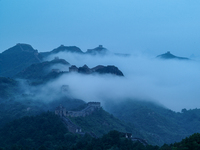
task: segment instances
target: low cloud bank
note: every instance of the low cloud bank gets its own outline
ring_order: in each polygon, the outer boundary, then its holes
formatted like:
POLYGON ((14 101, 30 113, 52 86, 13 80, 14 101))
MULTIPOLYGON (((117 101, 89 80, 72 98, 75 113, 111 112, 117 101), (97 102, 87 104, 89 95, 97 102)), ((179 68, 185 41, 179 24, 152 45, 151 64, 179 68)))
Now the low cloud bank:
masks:
POLYGON ((70 89, 71 96, 82 99, 86 101, 100 101, 103 103, 107 100, 111 100, 118 101, 126 99, 138 99, 154 101, 159 103, 170 109, 176 111, 180 111, 184 108, 189 109, 200 108, 199 100, 200 94, 199 90, 200 88, 200 67, 199 69, 200 62, 194 61, 166 60, 161 60, 154 57, 148 56, 144 56, 140 54, 134 55, 127 57, 120 57, 112 54, 105 56, 95 56, 83 55, 68 53, 59 53, 48 58, 49 60, 57 56, 64 59, 70 63, 78 66, 78 67, 82 66, 86 64, 90 67, 94 67, 98 65, 115 65, 124 73, 125 77, 121 77, 110 75, 86 75, 73 73, 61 76, 60 78, 48 84, 48 87, 57 88, 63 85, 69 85, 70 89))

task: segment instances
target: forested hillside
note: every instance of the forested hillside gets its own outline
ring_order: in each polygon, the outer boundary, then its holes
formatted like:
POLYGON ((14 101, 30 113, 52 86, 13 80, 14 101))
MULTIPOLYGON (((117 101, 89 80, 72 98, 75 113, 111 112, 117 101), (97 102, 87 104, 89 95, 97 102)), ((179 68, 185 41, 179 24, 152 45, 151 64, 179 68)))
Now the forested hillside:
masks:
MULTIPOLYGON (((93 138, 88 134, 82 135, 74 134, 70 133, 64 125, 59 117, 50 112, 35 116, 24 117, 11 122, 2 128, 0 128, 0 147, 8 149, 48 149, 58 149, 62 150, 67 149, 107 149, 111 148, 128 149, 132 149, 139 148, 148 149, 142 144, 137 142, 133 142, 129 139, 127 139, 121 135, 118 131, 111 131, 107 134, 102 137, 97 139, 93 138)), ((152 145, 147 147, 153 147, 152 145)))
POLYGON ((200 109, 196 109, 190 110, 183 109, 182 112, 175 112, 154 103, 146 101, 131 100, 127 100, 120 103, 114 103, 110 104, 108 103, 105 109, 119 119, 128 122, 134 126, 150 143, 160 145, 160 146, 165 143, 169 143, 168 144, 180 141, 187 136, 188 136, 197 132, 199 132, 200 134, 200 109))

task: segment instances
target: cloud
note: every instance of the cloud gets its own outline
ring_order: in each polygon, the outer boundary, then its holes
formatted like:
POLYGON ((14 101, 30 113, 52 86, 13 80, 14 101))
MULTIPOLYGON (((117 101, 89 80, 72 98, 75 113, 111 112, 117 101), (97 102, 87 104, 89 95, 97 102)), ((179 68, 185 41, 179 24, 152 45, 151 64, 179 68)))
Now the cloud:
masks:
MULTIPOLYGON (((188 109, 199 108, 199 99, 200 95, 199 91, 200 87, 200 82, 199 77, 200 75, 199 62, 195 61, 162 60, 153 58, 152 56, 145 56, 141 54, 134 54, 129 57, 122 57, 116 56, 111 54, 107 56, 96 56, 82 55, 67 53, 63 53, 61 54, 57 54, 58 57, 65 59, 69 62, 78 66, 82 66, 86 64, 90 67, 94 67, 97 65, 115 65, 124 73, 125 77, 119 77, 111 75, 88 75, 76 74, 76 73, 64 75, 52 83, 52 86, 57 85, 61 86, 63 84, 69 85, 71 92, 72 96, 78 98, 82 99, 86 101, 100 101, 103 103, 108 100, 118 101, 130 98, 135 100, 135 98, 145 100, 155 101, 174 111, 181 111, 181 109, 186 108, 188 109)), ((53 59, 56 56, 52 56, 53 59)))

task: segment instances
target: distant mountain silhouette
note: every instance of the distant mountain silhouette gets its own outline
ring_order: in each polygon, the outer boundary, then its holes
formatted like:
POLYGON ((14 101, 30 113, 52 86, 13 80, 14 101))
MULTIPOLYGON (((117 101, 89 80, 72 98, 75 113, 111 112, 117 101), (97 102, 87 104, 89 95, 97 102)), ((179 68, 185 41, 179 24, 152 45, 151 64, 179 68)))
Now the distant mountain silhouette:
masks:
POLYGON ((102 54, 103 55, 107 53, 109 51, 101 45, 99 45, 99 46, 93 49, 88 49, 86 53, 87 54, 93 54, 91 55, 102 54))
POLYGON ((84 54, 81 50, 81 49, 75 46, 66 46, 62 45, 60 46, 57 48, 56 48, 49 52, 42 52, 39 54, 43 56, 41 57, 46 57, 52 54, 56 54, 60 52, 68 52, 73 53, 84 54))
POLYGON ((157 58, 166 59, 174 59, 185 60, 189 60, 189 58, 183 57, 179 57, 172 54, 168 51, 169 52, 167 52, 164 54, 158 55, 157 58))
MULTIPOLYGON (((31 75, 33 79, 34 77, 39 76, 40 73, 43 74, 43 71, 41 71, 41 67, 48 64, 47 62, 42 63, 45 59, 47 57, 51 55, 63 52, 75 53, 83 55, 104 55, 108 54, 108 50, 101 45, 93 49, 89 49, 85 52, 81 51, 81 49, 75 46, 66 46, 62 45, 57 48, 56 48, 49 52, 42 52, 38 53, 38 51, 34 49, 31 45, 27 44, 23 44, 19 43, 5 51, 1 53, 0 54, 0 76, 7 77, 18 77, 30 78, 31 75), (28 71, 29 76, 27 76, 27 72, 25 71, 28 71), (34 73, 33 74, 32 76, 30 72, 34 73), (37 71, 33 69, 38 69, 37 71), (31 70, 30 67, 33 67, 31 70)), ((78 73, 86 73, 87 71, 92 72, 100 73, 101 74, 105 73, 109 73, 121 76, 123 76, 123 74, 117 67, 113 66, 99 66, 91 69, 86 68, 82 67, 78 68, 79 69, 78 73)), ((128 54, 113 54, 115 55, 124 57, 129 56, 128 54)))
POLYGON ((74 65, 72 65, 69 69, 70 72, 76 72, 86 74, 98 73, 101 74, 113 74, 119 76, 124 76, 123 74, 117 67, 113 66, 105 66, 99 65, 95 67, 90 69, 87 65, 82 66, 84 67, 79 67, 79 68, 74 65))
POLYGON ((66 46, 62 45, 57 48, 51 51, 51 53, 57 53, 65 51, 65 52, 78 53, 83 54, 83 53, 80 48, 79 48, 75 46, 66 46))
POLYGON ((34 63, 38 63, 41 62, 41 58, 37 50, 33 49, 31 45, 25 44, 18 44, 1 53, 0 54, 0 76, 12 77, 14 75, 25 68, 34 63))
MULTIPOLYGON (((55 58, 55 59, 51 61, 47 61, 39 63, 33 64, 28 67, 20 72, 15 76, 16 78, 31 79, 39 79, 44 80, 44 78, 51 77, 49 76, 53 75, 63 72, 63 70, 61 70, 56 66, 61 65, 68 66, 70 65, 67 61, 63 59, 55 58)), ((64 71, 69 71, 67 70, 66 70, 64 71)))
POLYGON ((109 51, 101 45, 100 45, 97 47, 93 49, 89 49, 85 52, 84 52, 79 48, 75 46, 66 46, 62 45, 60 46, 57 48, 56 48, 49 52, 41 52, 40 55, 44 58, 50 55, 55 54, 62 52, 75 53, 79 54, 94 55, 104 55, 109 51))

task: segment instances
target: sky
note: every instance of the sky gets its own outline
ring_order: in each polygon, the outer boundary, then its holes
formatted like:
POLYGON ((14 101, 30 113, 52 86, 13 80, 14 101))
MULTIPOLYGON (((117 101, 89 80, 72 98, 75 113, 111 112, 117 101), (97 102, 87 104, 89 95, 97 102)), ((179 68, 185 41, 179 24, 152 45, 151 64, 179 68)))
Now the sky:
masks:
POLYGON ((137 52, 152 55, 158 55, 170 51, 177 56, 190 57, 192 54, 197 57, 200 57, 200 8, 199 10, 200 0, 187 1, 189 0, 122 0, 58 0, 0 0, 0 53, 18 43, 26 43, 31 45, 40 52, 49 51, 61 45, 62 44, 66 46, 78 46, 83 51, 96 47, 101 44, 109 50, 113 52, 128 53, 133 53, 137 52))

